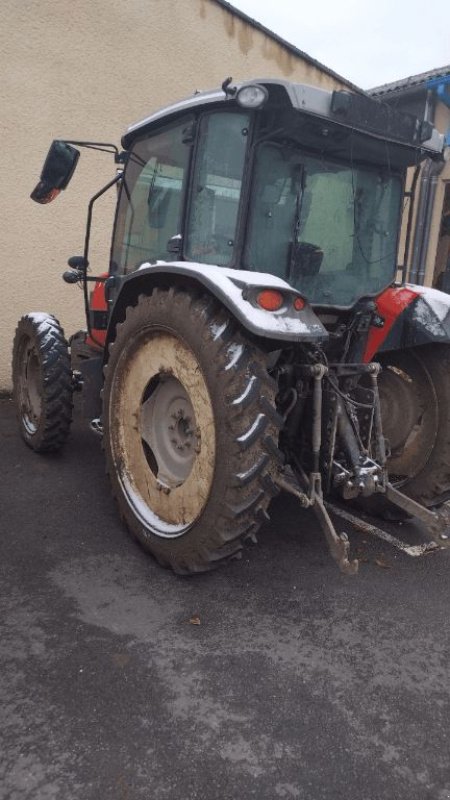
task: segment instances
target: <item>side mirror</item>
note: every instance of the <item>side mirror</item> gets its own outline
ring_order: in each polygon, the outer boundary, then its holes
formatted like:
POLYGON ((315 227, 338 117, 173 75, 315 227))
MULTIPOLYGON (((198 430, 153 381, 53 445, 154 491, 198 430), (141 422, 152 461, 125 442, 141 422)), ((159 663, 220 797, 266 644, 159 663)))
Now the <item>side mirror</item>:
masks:
POLYGON ((75 170, 80 154, 78 150, 65 142, 60 140, 54 140, 51 145, 46 158, 39 182, 33 191, 30 196, 32 200, 42 204, 48 203, 57 197, 61 190, 66 188, 75 170))

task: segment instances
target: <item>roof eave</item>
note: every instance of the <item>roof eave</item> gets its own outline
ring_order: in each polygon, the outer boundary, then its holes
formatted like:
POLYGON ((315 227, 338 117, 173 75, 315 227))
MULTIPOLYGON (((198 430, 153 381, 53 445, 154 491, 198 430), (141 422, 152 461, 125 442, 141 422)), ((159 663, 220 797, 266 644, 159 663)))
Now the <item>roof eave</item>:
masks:
POLYGON ((211 0, 226 10, 231 14, 239 18, 256 29, 268 36, 297 57, 302 59, 322 72, 333 78, 356 93, 367 94, 362 88, 354 84, 305 52, 301 50, 262 24, 234 6, 226 0, 211 0))
POLYGON ((445 66, 396 81, 369 89, 367 93, 372 97, 383 100, 388 98, 418 94, 428 90, 432 85, 440 82, 450 77, 450 66, 445 66))

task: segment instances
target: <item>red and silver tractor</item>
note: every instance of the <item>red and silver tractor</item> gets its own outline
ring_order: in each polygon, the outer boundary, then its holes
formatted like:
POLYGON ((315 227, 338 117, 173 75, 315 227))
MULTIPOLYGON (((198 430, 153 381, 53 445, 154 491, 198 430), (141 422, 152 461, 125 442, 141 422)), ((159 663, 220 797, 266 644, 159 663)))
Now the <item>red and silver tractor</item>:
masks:
POLYGON ((129 128, 122 139, 123 152, 103 143, 53 141, 32 199, 46 204, 68 185, 80 154, 74 144, 112 151, 120 168, 117 175, 90 200, 83 256, 72 257, 63 280, 83 286, 87 328, 66 339, 58 320, 46 313, 28 313, 19 322, 14 343, 13 364, 14 394, 22 436, 31 449, 43 453, 60 449, 70 430, 73 389, 82 389, 84 413, 103 436, 107 468, 120 512, 130 530, 161 564, 181 573, 205 571, 232 557, 267 518, 270 501, 281 489, 294 493, 303 507, 315 510, 334 557, 344 572, 356 572, 357 562, 349 560, 347 537, 336 532, 326 508, 326 500, 348 501, 373 512, 393 510, 422 519, 436 540, 443 526, 436 510, 450 495, 450 299, 446 294, 396 279, 407 271, 397 262, 403 205, 407 195, 410 207, 403 261, 406 265, 415 190, 406 191, 406 170, 413 168, 416 178, 424 158, 442 159, 443 139, 432 127, 365 96, 342 91, 330 92, 281 80, 260 80, 234 85, 228 78, 220 89, 196 95, 157 112, 129 128), (89 242, 93 202, 116 183, 119 189, 108 272, 92 277, 89 267, 89 242))

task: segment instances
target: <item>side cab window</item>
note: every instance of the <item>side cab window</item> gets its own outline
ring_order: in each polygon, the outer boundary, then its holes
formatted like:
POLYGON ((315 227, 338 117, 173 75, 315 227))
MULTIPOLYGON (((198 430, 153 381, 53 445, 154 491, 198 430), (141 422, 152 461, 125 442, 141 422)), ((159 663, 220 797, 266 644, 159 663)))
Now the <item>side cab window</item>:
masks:
POLYGON ((220 266, 229 266, 233 260, 244 167, 248 141, 248 134, 250 118, 248 113, 219 111, 206 114, 201 118, 196 159, 193 173, 184 252, 186 259, 197 262, 214 264, 220 266))
POLYGON ((174 256, 168 249, 168 242, 181 233, 185 179, 188 171, 191 147, 184 133, 192 120, 184 118, 183 121, 135 141, 130 153, 124 175, 117 217, 112 259, 118 272, 125 273, 133 271, 144 261, 173 260, 174 256))

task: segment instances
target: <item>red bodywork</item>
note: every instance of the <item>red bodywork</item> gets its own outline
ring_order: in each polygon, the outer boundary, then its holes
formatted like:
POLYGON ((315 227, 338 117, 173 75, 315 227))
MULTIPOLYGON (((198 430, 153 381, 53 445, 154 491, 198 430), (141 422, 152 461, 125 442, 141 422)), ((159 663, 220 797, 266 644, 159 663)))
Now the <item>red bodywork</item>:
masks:
POLYGON ((376 299, 377 313, 384 321, 383 327, 371 327, 368 336, 365 350, 363 358, 363 363, 369 363, 377 352, 387 337, 394 323, 401 314, 419 295, 419 293, 407 287, 389 287, 376 299))
MULTIPOLYGON (((384 325, 380 327, 372 326, 369 332, 363 357, 363 363, 369 363, 373 358, 386 339, 393 325, 401 314, 419 295, 418 291, 405 287, 388 287, 375 301, 378 315, 384 320, 384 325)), ((105 296, 105 285, 103 281, 97 281, 90 297, 90 310, 105 312, 109 309, 105 296)), ((91 328, 91 336, 87 336, 86 342, 93 347, 100 348, 104 347, 106 338, 106 330, 102 329, 91 328)), ((105 272, 104 277, 109 275, 105 272)))
MULTIPOLYGON (((90 310, 95 311, 106 312, 108 309, 108 305, 105 296, 105 283, 102 281, 97 281, 91 294, 90 301, 90 310)), ((88 335, 86 339, 86 343, 96 348, 103 348, 105 344, 107 331, 104 329, 91 328, 91 336, 88 335)), ((108 273, 104 273, 101 277, 108 277, 108 273)))

